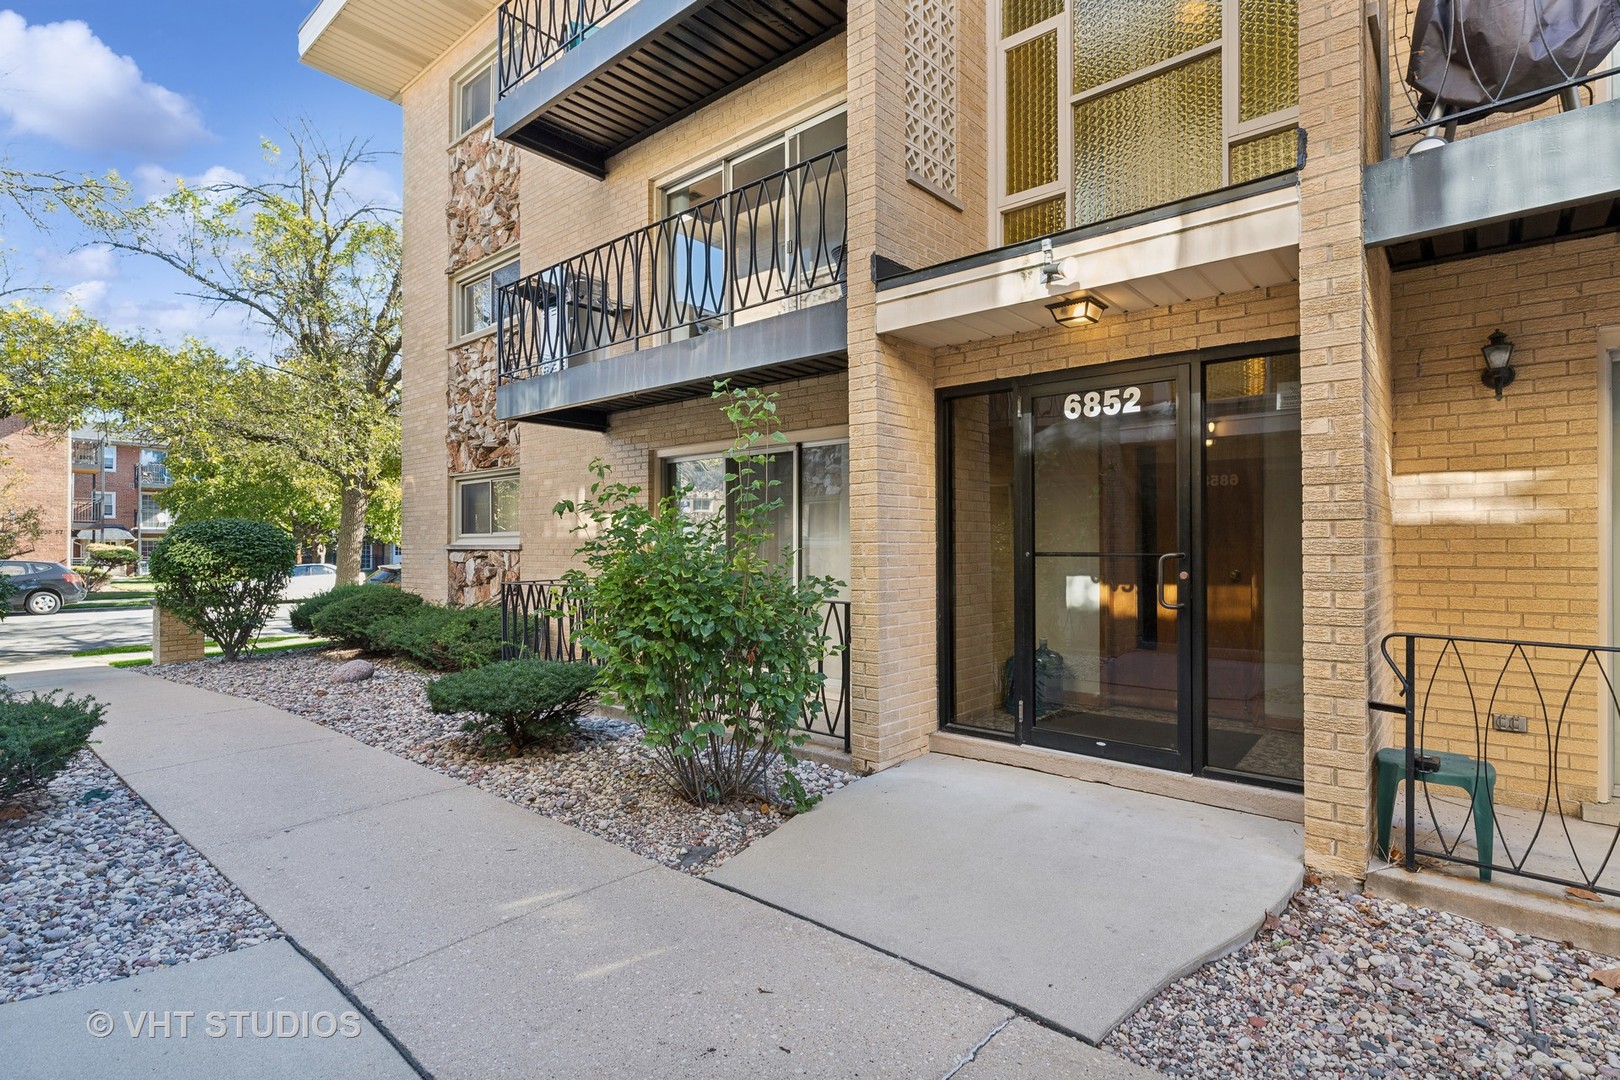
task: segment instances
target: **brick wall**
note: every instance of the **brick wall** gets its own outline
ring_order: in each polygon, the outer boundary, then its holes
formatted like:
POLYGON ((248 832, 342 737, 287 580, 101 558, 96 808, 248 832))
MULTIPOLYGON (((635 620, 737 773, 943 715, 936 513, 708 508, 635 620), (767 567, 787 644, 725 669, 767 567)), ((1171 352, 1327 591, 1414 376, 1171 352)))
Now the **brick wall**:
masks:
POLYGON ((19 553, 46 560, 67 562, 70 557, 69 504, 70 492, 68 439, 39 434, 19 418, 0 419, 0 485, 15 481, 11 494, 19 507, 38 507, 44 532, 31 551, 19 553))
MULTIPOLYGON (((1392 287, 1395 359, 1394 517, 1396 622, 1402 631, 1584 644, 1601 643, 1600 489, 1608 464, 1599 460, 1599 421, 1608 404, 1599 400, 1599 326, 1620 322, 1620 238, 1609 235, 1417 269, 1396 275, 1392 287), (1496 328, 1509 334, 1517 377, 1499 402, 1480 380, 1482 345, 1496 328)), ((1549 733, 1542 720, 1558 721, 1564 683, 1574 678, 1575 692, 1558 735, 1559 791, 1567 808, 1597 795, 1606 693, 1591 671, 1575 679, 1576 656, 1565 662, 1548 652, 1532 654, 1538 676, 1562 679, 1546 713, 1520 664, 1509 665, 1504 685, 1476 687, 1476 692, 1499 694, 1490 711, 1532 716, 1529 734, 1490 734, 1503 802, 1538 806, 1548 787, 1549 733)), ((1476 754, 1475 723, 1456 663, 1444 663, 1422 743, 1432 748, 1476 754)), ((1505 653, 1473 647, 1464 658, 1494 678, 1505 653)))

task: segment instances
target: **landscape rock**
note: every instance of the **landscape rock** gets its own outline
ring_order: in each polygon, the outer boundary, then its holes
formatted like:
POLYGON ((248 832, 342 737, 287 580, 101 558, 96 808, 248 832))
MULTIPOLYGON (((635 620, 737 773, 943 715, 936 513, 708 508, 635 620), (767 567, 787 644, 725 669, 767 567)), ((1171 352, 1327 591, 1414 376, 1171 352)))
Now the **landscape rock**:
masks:
POLYGON ((341 684, 354 684, 373 678, 375 671, 375 667, 371 662, 361 659, 354 659, 338 665, 329 677, 331 682, 341 684))

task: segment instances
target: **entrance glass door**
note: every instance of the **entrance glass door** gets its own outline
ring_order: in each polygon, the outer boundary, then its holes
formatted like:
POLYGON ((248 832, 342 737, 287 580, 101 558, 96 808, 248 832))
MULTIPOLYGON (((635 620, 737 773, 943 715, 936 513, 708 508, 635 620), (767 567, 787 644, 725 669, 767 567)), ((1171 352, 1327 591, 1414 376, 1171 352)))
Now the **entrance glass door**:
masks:
POLYGON ((1038 388, 1029 394, 1032 528, 1027 571, 1031 587, 1029 677, 1024 714, 1028 741, 1155 765, 1189 767, 1190 729, 1183 706, 1190 688, 1189 472, 1182 427, 1188 398, 1186 369, 1152 372, 1038 388))

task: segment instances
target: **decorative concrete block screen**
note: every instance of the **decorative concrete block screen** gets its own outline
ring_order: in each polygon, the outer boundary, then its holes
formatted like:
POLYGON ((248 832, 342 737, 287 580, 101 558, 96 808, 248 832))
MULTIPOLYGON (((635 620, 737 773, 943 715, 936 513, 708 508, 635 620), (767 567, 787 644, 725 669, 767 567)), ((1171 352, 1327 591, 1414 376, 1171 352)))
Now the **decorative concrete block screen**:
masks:
POLYGON ((909 176, 927 189, 954 199, 957 188, 956 138, 956 15, 953 0, 907 0, 905 30, 906 162, 909 176))

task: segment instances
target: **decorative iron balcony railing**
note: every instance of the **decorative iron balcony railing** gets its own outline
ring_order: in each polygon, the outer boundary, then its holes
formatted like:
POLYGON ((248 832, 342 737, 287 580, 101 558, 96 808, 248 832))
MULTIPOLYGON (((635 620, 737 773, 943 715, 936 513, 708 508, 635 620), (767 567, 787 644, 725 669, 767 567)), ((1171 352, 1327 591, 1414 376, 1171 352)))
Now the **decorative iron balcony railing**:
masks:
MULTIPOLYGON (((561 580, 505 582, 501 587, 503 659, 530 657, 551 660, 580 661, 590 659, 577 640, 574 626, 583 613, 580 599, 561 580)), ((846 753, 850 748, 851 604, 845 599, 826 603, 822 629, 831 647, 817 665, 824 678, 819 694, 820 710, 806 710, 800 725, 807 731, 841 740, 846 753)))
POLYGON ((501 381, 546 375, 623 352, 696 336, 843 296, 846 267, 846 150, 840 147, 711 199, 499 288, 497 299, 499 372, 501 381))
POLYGON ((635 0, 505 0, 498 15, 497 92, 500 97, 547 64, 556 56, 579 45, 596 26, 614 12, 627 6, 635 0))
POLYGON ((1620 708, 1612 668, 1620 650, 1612 647, 1396 632, 1383 639, 1382 654, 1398 681, 1402 702, 1368 702, 1373 710, 1405 719, 1395 747, 1380 752, 1377 771, 1379 855, 1416 871, 1420 858, 1474 867, 1483 881, 1500 872, 1598 895, 1620 896, 1620 827, 1580 819, 1581 802, 1601 796, 1598 756, 1608 750, 1598 731, 1620 708), (1403 794, 1404 818, 1400 831, 1391 829, 1397 798, 1403 794))
MULTIPOLYGON (((1555 5, 1525 4, 1522 11, 1508 13, 1509 5, 1424 4, 1419 0, 1399 0, 1388 7, 1389 24, 1385 36, 1389 138, 1396 153, 1411 149, 1417 138, 1455 140, 1460 125, 1470 125, 1494 114, 1518 113, 1555 98, 1565 111, 1615 95, 1617 43, 1594 5, 1591 18, 1558 19, 1555 5)), ((1516 123, 1499 117, 1496 123, 1516 123)))

